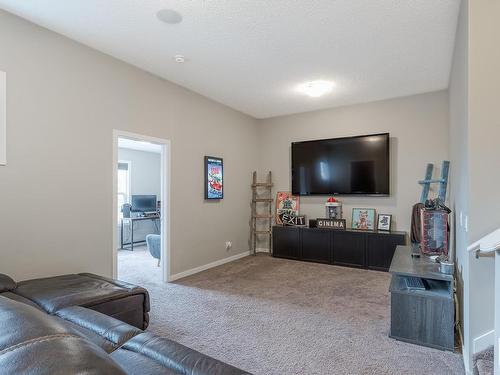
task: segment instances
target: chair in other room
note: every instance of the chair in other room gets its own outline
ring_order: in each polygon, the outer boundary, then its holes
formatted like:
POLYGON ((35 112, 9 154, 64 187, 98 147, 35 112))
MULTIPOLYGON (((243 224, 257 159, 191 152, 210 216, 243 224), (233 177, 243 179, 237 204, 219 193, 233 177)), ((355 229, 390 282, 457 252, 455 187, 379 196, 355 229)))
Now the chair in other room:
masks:
POLYGON ((157 265, 159 268, 160 264, 161 252, 161 235, 155 234, 148 234, 146 237, 146 241, 147 247, 149 251, 153 258, 158 259, 158 263, 157 265))

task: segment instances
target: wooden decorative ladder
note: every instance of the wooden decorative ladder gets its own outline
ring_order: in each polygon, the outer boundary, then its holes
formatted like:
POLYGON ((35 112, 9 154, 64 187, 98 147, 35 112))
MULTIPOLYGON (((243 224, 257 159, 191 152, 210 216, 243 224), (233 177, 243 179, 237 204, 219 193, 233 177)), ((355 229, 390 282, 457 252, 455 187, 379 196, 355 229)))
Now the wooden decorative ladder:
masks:
POLYGON ((430 187, 431 184, 438 183, 439 185, 439 190, 438 197, 443 204, 446 202, 446 196, 447 190, 450 161, 442 161, 441 171, 441 175, 439 179, 432 179, 434 165, 431 163, 427 164, 424 180, 419 181, 418 183, 423 186, 422 192, 421 194, 420 203, 424 203, 428 198, 430 187))
POLYGON ((272 212, 272 204, 273 200, 272 195, 272 189, 273 185, 271 172, 269 170, 266 182, 257 183, 257 172, 253 171, 252 192, 252 247, 251 252, 254 256, 256 254, 257 236, 262 235, 267 235, 269 239, 269 251, 271 254, 272 244, 272 225, 274 216, 272 212), (268 225, 267 230, 263 230, 257 227, 257 220, 267 220, 268 225), (268 213, 264 214, 257 210, 257 203, 261 203, 268 206, 268 213), (262 192, 266 192, 264 197, 260 196, 262 192))

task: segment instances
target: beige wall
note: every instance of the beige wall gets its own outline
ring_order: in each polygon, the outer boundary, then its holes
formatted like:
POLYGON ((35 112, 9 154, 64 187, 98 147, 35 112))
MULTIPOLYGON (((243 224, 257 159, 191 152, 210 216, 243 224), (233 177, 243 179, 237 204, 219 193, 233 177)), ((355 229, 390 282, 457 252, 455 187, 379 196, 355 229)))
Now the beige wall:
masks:
POLYGON ((463 339, 463 352, 466 369, 470 372, 472 368, 473 338, 470 321, 471 314, 470 295, 470 274, 469 270, 471 257, 467 250, 469 243, 469 236, 466 230, 466 223, 469 219, 469 153, 468 134, 469 130, 468 113, 468 0, 462 0, 457 29, 449 88, 450 135, 450 203, 454 225, 452 225, 452 246, 455 254, 456 264, 457 297, 459 302, 459 309, 458 318, 463 339))
POLYGON ((470 207, 471 222, 470 233, 472 241, 500 227, 500 200, 498 196, 498 188, 500 184, 500 175, 498 168, 500 157, 499 150, 500 126, 499 97, 500 77, 500 25, 498 21, 500 14, 500 2, 494 0, 470 1, 469 20, 470 24, 469 90, 469 113, 470 129, 469 133, 470 153, 470 178, 472 185, 470 201, 470 207))
MULTIPOLYGON (((471 243, 483 236, 500 227, 500 200, 499 196, 500 176, 499 168, 500 162, 499 145, 500 133, 499 90, 500 84, 500 23, 500 2, 491 0, 469 1, 469 88, 468 92, 469 106, 469 163, 470 193, 469 197, 470 215, 469 239, 471 243)), ((471 256, 470 267, 470 330, 473 338, 492 331, 494 327, 494 276, 495 270, 493 258, 483 258, 478 261, 471 256)), ((491 339, 490 344, 495 340, 491 339)))
MULTIPOLYGON (((393 214, 393 229, 409 231, 412 205, 419 200, 421 189, 417 181, 423 178, 426 164, 431 161, 437 165, 439 174, 441 161, 448 158, 448 97, 445 91, 401 98, 275 118, 259 121, 258 126, 260 145, 259 158, 261 177, 268 169, 274 173, 274 192, 291 190, 290 175, 290 144, 294 141, 328 138, 386 132, 390 132, 391 164, 391 197, 338 197, 343 201, 344 216, 350 226, 352 207, 373 207, 380 213, 393 214)), ((301 213, 311 218, 325 217, 324 203, 327 197, 301 197, 301 213)))
POLYGON ((0 10, 0 70, 7 71, 8 166, 0 168, 0 244, 1 254, 0 271, 19 279, 82 271, 112 275, 112 129, 119 129, 172 140, 171 242, 174 274, 248 250, 248 227, 251 173, 256 167, 255 156, 257 137, 254 119, 138 69, 0 10), (225 164, 225 199, 217 204, 203 201, 203 158, 206 154, 223 157, 225 164), (226 253, 225 240, 233 241, 233 249, 226 253))
POLYGON ((500 28, 497 21, 500 16, 500 2, 491 0, 479 1, 462 0, 450 84, 450 151, 452 162, 451 186, 452 190, 452 204, 455 209, 456 221, 455 243, 457 260, 457 294, 459 299, 464 341, 464 360, 468 373, 472 373, 472 357, 474 353, 481 350, 494 343, 494 278, 495 270, 493 258, 487 257, 476 259, 472 253, 467 253, 467 246, 494 230, 500 227, 498 188, 500 184, 500 175, 497 170, 500 160, 497 144, 500 137, 500 116, 498 110, 498 88, 500 84, 500 51, 497 47, 500 43, 500 28), (467 229, 465 223, 466 217, 469 224, 467 229), (461 211, 463 222, 459 223, 461 211))
POLYGON ((118 160, 129 161, 130 163, 130 195, 156 195, 158 201, 161 199, 161 154, 157 153, 130 149, 122 148, 118 148, 118 160))

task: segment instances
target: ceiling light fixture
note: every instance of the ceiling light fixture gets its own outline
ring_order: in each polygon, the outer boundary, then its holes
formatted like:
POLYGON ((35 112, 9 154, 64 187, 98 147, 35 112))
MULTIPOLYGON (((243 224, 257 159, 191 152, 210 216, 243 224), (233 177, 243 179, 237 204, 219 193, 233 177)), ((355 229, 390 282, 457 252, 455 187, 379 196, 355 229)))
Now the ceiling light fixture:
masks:
POLYGON ((304 83, 298 86, 296 90, 301 93, 305 94, 311 97, 320 97, 332 91, 335 83, 331 81, 321 80, 315 80, 317 81, 312 81, 304 83))
POLYGON ((160 9, 162 10, 158 11, 156 15, 159 20, 165 23, 170 24, 177 24, 181 22, 183 18, 182 19, 182 15, 178 12, 174 10, 170 9, 160 9))
POLYGON ((174 61, 177 63, 182 63, 186 62, 186 59, 184 55, 182 55, 178 54, 174 56, 174 61))

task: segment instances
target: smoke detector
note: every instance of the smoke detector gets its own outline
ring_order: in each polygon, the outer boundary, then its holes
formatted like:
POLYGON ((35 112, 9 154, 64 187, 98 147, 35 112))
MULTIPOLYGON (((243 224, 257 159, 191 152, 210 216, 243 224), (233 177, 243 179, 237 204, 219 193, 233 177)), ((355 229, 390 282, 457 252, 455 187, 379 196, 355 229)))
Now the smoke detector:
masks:
POLYGON ((184 55, 178 54, 174 56, 174 61, 177 63, 182 63, 186 62, 187 59, 186 59, 184 55))

